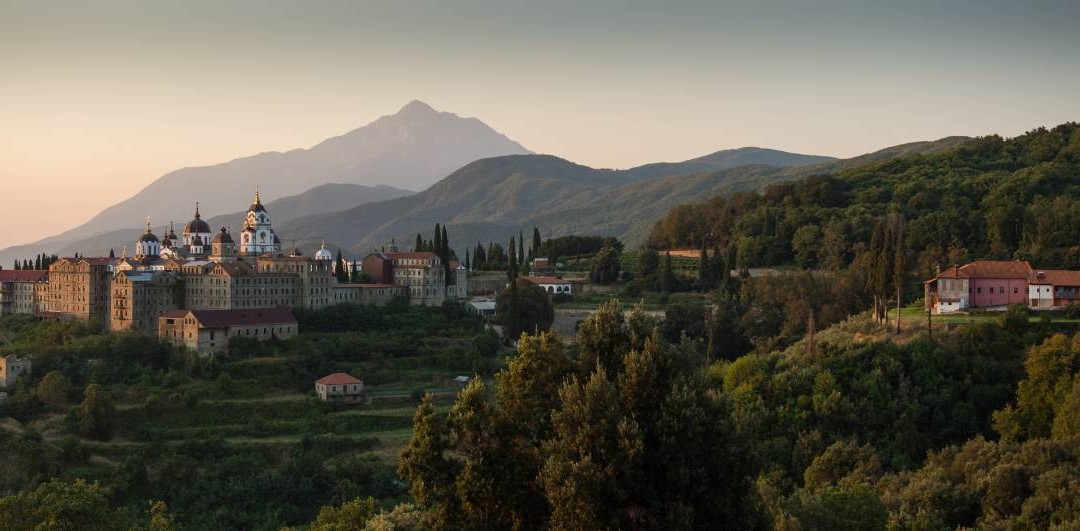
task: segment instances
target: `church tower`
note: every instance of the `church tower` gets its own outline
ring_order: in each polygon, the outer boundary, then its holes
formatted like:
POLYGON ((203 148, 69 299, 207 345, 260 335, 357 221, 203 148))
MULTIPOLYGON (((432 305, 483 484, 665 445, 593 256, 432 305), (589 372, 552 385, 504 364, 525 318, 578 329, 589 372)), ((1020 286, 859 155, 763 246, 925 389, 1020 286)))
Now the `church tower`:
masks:
POLYGON ((211 241, 213 237, 209 224, 201 218, 198 202, 196 206, 194 217, 183 229, 182 233, 184 253, 191 257, 205 257, 209 249, 211 241))
POLYGON ((272 229, 270 218, 267 211, 261 202, 260 195, 256 187, 254 199, 246 215, 240 238, 239 255, 244 256, 257 256, 280 253, 280 241, 272 229))
POLYGON ((149 217, 147 217, 146 231, 135 243, 135 257, 138 261, 148 257, 158 257, 161 250, 159 239, 153 234, 149 217))
POLYGON ((222 226, 219 233, 213 239, 211 245, 212 250, 209 259, 215 262, 228 262, 236 260, 236 255, 234 242, 226 227, 222 226))

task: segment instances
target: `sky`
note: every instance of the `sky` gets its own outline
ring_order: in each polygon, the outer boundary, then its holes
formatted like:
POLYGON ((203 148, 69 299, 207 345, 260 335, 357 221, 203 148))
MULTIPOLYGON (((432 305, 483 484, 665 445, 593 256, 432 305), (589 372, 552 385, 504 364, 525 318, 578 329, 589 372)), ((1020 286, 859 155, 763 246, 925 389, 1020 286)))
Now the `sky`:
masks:
POLYGON ((440 110, 476 117, 528 148, 596 167, 624 168, 648 162, 684 160, 729 147, 758 146, 805 153, 847 157, 906 142, 956 135, 1015 134, 1080 118, 1080 2, 973 0, 878 2, 846 0, 654 2, 620 1, 309 1, 0 1, 0 247, 32 241, 71 228, 178 167, 213 164, 260 152, 305 148, 368 123, 417 98, 440 110))

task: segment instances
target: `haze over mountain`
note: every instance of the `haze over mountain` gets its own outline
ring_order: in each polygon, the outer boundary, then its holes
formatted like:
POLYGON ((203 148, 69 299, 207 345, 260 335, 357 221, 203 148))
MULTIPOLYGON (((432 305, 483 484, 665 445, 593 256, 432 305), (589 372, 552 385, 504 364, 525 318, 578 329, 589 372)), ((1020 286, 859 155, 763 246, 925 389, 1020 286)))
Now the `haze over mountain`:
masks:
POLYGON ((299 239, 322 238, 346 248, 346 253, 357 257, 386 244, 392 237, 408 247, 418 231, 427 236, 435 223, 448 223, 451 245, 458 250, 491 240, 504 242, 521 231, 528 233, 536 225, 545 237, 571 234, 616 236, 632 247, 645 241, 650 226, 671 208, 682 203, 700 201, 719 194, 759 189, 770 183, 804 177, 904 155, 939 151, 957 146, 965 137, 950 137, 936 141, 907 144, 844 160, 754 148, 727 150, 679 163, 650 164, 626 170, 595 169, 548 155, 518 155, 479 160, 455 172, 426 191, 406 197, 327 214, 303 217, 281 226, 280 232, 299 239))
MULTIPOLYGON (((283 198, 265 203, 275 223, 284 223, 317 212, 331 212, 370 203, 388 200, 413 194, 414 192, 383 185, 372 187, 353 184, 330 183, 318 186, 301 194, 283 198)), ((36 244, 10 247, 0 252, 0 266, 9 267, 13 260, 30 257, 42 252, 64 256, 70 256, 77 253, 87 256, 104 256, 111 249, 120 255, 126 245, 133 253, 133 242, 145 227, 127 227, 71 241, 58 243, 53 246, 40 247, 36 244)), ((244 209, 226 214, 204 217, 212 229, 216 230, 223 225, 235 229, 242 224, 246 211, 246 205, 244 209)), ((191 220, 194 214, 194 204, 182 218, 174 220, 176 233, 180 235, 184 224, 191 220)), ((167 222, 154 222, 153 228, 158 237, 162 236, 167 222)), ((302 249, 310 250, 315 247, 315 241, 307 241, 305 246, 298 242, 302 249)), ((285 239, 282 244, 290 247, 293 243, 292 239, 285 239)), ((201 213, 208 214, 206 208, 201 208, 201 213)), ((250 196, 244 206, 251 202, 250 196)))
MULTIPOLYGON (((267 152, 211 166, 182 168, 162 176, 130 198, 108 208, 80 226, 29 246, 44 250, 87 237, 138 225, 150 214, 156 227, 169 220, 189 220, 196 201, 201 201, 204 213, 230 212, 249 203, 255 186, 259 186, 264 201, 295 195, 326 183, 359 184, 369 186, 388 184, 405 189, 422 190, 464 165, 477 159, 510 154, 523 154, 531 152, 475 118, 464 118, 448 112, 440 112, 419 101, 411 101, 395 114, 380 118, 369 124, 306 149, 296 149, 285 152, 267 152)), ((5 248, 0 257, 10 254, 5 248)))

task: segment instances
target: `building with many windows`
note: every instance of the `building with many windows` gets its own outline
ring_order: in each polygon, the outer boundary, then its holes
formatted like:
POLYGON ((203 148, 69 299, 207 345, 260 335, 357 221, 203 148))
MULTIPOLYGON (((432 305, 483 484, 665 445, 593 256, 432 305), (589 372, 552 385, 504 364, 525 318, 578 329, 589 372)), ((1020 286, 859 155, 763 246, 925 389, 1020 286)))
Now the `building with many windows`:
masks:
POLYGON ((232 338, 239 337, 257 340, 286 339, 294 337, 297 333, 297 322, 289 308, 258 308, 247 310, 174 310, 165 313, 158 318, 158 336, 163 339, 184 345, 203 355, 227 351, 232 338))
POLYGON ((48 270, 0 270, 0 316, 12 314, 36 314, 40 308, 42 288, 47 285, 48 275, 48 270))

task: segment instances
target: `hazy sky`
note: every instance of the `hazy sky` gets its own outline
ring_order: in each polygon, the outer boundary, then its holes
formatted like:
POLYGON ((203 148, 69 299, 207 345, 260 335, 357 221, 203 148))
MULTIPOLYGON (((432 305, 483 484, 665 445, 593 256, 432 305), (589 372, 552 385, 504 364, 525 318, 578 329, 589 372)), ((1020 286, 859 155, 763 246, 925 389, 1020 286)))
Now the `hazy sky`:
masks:
POLYGON ((70 228, 171 170, 184 166, 212 164, 257 152, 307 147, 391 113, 414 98, 463 116, 475 116, 533 150, 595 166, 626 167, 653 161, 686 159, 724 148, 756 145, 806 153, 848 156, 903 142, 960 134, 1013 134, 1080 118, 1080 2, 987 0, 666 2, 358 1, 81 1, 0 2, 0 246, 25 242, 70 228))

